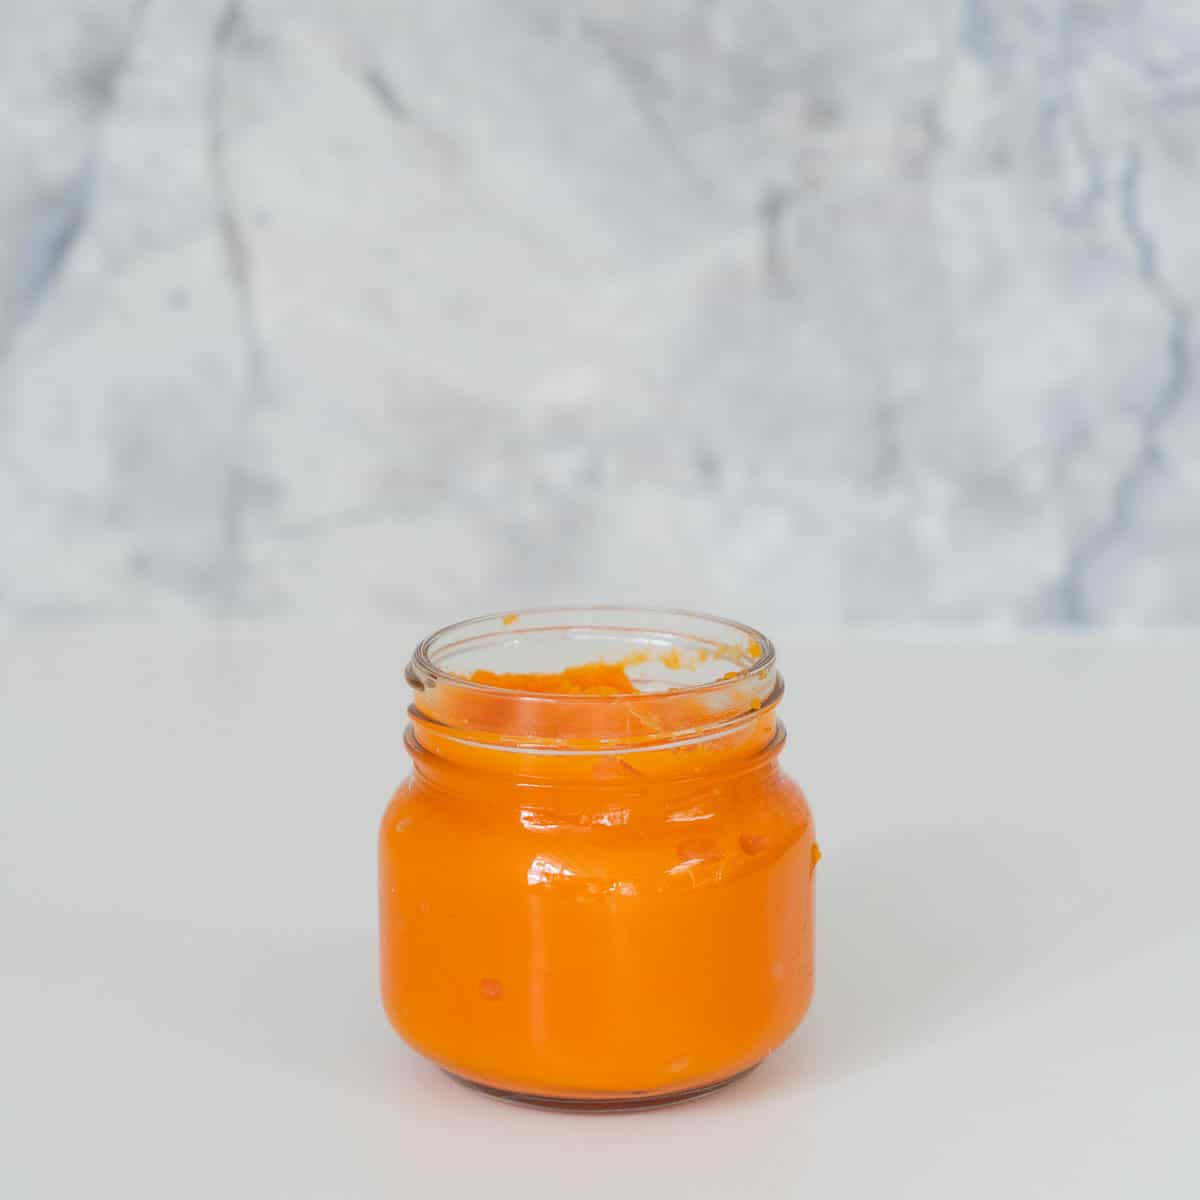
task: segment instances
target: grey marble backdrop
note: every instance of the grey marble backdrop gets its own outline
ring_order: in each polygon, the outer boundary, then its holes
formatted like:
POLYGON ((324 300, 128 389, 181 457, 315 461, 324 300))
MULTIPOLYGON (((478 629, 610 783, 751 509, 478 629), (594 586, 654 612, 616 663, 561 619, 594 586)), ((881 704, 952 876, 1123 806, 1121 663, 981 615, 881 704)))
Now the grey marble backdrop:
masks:
POLYGON ((0 622, 273 620, 331 622, 437 620, 526 603, 602 599, 688 604, 768 622, 1176 623, 1200 622, 1200 4, 1195 0, 218 0, 0 0, 0 622))

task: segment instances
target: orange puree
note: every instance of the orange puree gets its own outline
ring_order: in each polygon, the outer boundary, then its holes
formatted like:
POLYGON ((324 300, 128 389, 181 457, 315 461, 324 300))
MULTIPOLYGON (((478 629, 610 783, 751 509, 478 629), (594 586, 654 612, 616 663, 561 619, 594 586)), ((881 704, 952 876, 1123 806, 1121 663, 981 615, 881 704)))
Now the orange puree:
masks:
POLYGON ((682 1094, 729 1078, 757 1063, 792 1032, 808 1007, 812 986, 812 871, 819 856, 804 795, 777 765, 782 732, 774 714, 779 694, 774 673, 740 671, 705 686, 641 693, 627 672, 629 661, 591 662, 551 674, 442 673, 417 691, 408 743, 416 768, 386 809, 380 833, 382 984, 386 1010, 396 1030, 418 1051, 469 1082, 540 1099, 616 1101, 682 1094))
POLYGON ((545 694, 605 695, 636 693, 638 689, 629 678, 624 663, 610 663, 596 662, 568 668, 556 673, 500 674, 480 669, 475 671, 468 677, 471 682, 512 690, 545 694))

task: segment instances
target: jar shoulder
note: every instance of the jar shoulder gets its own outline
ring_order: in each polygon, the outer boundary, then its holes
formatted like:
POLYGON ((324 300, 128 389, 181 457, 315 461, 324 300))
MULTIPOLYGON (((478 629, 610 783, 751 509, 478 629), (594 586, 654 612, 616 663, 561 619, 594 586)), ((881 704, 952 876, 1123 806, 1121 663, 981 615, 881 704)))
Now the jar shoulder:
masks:
POLYGON ((802 788, 789 776, 777 770, 757 780, 699 785, 689 794, 677 791, 670 796, 632 790, 585 804, 531 789, 526 797, 485 798, 449 795, 411 776, 394 793, 385 810, 380 832, 381 855, 415 883, 440 875, 457 880, 459 886, 512 886, 512 882, 593 896, 686 890, 732 881, 778 863, 807 864, 813 835, 811 813, 802 788))

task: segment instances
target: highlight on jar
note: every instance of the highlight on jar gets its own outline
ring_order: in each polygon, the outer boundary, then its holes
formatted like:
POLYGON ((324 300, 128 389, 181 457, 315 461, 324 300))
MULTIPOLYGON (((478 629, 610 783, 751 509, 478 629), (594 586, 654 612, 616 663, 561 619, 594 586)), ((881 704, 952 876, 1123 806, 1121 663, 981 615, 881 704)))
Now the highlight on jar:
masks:
POLYGON ((413 769, 385 810, 379 837, 381 979, 384 1007, 395 1030, 415 1050, 468 1085, 502 1098, 557 1108, 600 1111, 655 1107, 703 1095, 751 1071, 799 1025, 813 989, 813 875, 820 856, 805 795, 778 765, 785 734, 777 713, 784 687, 768 638, 737 622, 688 612, 598 608, 529 611, 477 618, 441 629, 418 646, 405 674, 414 694, 405 738, 413 769))

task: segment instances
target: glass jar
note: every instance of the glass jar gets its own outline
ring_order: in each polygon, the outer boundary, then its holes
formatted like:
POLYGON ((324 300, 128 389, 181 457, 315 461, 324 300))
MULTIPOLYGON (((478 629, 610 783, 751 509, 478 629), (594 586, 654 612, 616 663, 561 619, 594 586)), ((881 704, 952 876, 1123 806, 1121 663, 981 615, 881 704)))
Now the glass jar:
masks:
POLYGON ((697 614, 593 608, 537 611, 469 620, 434 633, 417 648, 406 674, 415 694, 405 739, 414 770, 392 798, 382 821, 379 846, 383 1001, 392 1026, 415 1050, 467 1083, 508 1099, 579 1109, 649 1107, 704 1094, 753 1068, 797 1027, 810 1002, 813 973, 813 873, 818 855, 806 798, 777 764, 785 733, 775 714, 783 689, 770 642, 748 626, 697 614), (613 670, 631 686, 607 686, 613 670))

